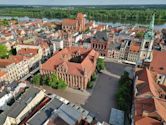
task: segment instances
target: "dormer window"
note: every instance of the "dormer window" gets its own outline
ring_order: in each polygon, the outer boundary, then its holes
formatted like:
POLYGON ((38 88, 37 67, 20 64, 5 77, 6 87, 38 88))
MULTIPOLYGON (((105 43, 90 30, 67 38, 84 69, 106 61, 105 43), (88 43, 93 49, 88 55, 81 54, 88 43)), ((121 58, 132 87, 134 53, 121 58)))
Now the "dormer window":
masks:
POLYGON ((164 67, 161 67, 158 69, 163 70, 164 70, 164 67))

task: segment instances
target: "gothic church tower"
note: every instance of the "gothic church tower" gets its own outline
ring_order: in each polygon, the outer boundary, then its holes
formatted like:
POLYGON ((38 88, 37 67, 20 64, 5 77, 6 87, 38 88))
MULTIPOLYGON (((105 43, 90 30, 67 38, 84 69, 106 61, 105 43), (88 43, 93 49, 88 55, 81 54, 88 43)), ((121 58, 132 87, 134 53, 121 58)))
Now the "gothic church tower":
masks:
POLYGON ((142 43, 141 44, 140 54, 139 57, 138 62, 139 60, 139 64, 143 62, 151 62, 152 60, 152 52, 154 40, 154 26, 155 14, 154 16, 153 14, 152 19, 148 28, 144 35, 144 39, 142 43))

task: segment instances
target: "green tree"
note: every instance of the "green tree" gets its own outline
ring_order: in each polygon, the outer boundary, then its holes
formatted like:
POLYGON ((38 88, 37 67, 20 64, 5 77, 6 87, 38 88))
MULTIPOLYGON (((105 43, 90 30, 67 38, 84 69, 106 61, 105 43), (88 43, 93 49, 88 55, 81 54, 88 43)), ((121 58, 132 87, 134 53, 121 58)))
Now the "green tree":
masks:
POLYGON ((130 78, 129 77, 129 73, 125 71, 121 76, 121 77, 119 81, 119 87, 117 91, 116 96, 117 105, 120 110, 125 110, 123 111, 129 112, 130 110, 131 102, 132 98, 131 94, 132 96, 132 82, 130 78))
POLYGON ((54 72, 53 74, 51 74, 48 78, 48 85, 56 89, 65 89, 67 86, 67 84, 65 83, 66 82, 61 79, 60 80, 54 72))
POLYGON ((0 58, 3 58, 8 57, 9 54, 6 46, 2 44, 0 44, 0 58))
POLYGON ((58 79, 55 73, 51 74, 48 78, 48 85, 54 88, 58 87, 57 86, 58 79))
POLYGON ((41 78, 42 79, 41 82, 44 86, 44 84, 48 85, 48 76, 46 75, 41 78))
POLYGON ((95 81, 97 77, 96 74, 97 73, 93 73, 91 77, 91 81, 95 81))
POLYGON ((36 76, 35 74, 32 80, 32 83, 36 85, 40 85, 41 83, 41 78, 40 74, 36 74, 36 76))
POLYGON ((60 89, 64 89, 68 86, 67 85, 64 80, 60 79, 58 82, 57 88, 60 89))
POLYGON ((144 32, 137 32, 136 34, 136 38, 138 38, 142 39, 144 36, 144 32))
POLYGON ((105 66, 104 59, 98 58, 97 60, 97 64, 96 68, 100 73, 100 71, 105 69, 105 66))
POLYGON ((92 81, 89 81, 87 85, 87 89, 88 87, 89 89, 93 88, 93 84, 94 85, 92 81))

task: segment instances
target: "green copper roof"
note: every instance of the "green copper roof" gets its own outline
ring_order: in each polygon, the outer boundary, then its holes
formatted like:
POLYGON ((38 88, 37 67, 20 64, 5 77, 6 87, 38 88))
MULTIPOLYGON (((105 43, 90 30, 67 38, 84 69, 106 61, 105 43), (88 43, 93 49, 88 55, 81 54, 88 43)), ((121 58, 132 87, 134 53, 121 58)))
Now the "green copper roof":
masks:
POLYGON ((154 30, 153 32, 154 28, 155 14, 153 14, 152 19, 149 26, 148 27, 147 31, 144 36, 144 39, 147 40, 152 40, 154 37, 154 30))

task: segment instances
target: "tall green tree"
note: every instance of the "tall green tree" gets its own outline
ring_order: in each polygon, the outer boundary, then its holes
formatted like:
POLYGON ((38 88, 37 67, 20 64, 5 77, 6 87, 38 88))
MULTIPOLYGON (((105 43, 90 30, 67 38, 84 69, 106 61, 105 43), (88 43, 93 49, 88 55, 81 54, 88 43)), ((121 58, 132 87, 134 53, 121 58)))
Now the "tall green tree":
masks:
POLYGON ((117 91, 116 96, 117 105, 120 110, 125 110, 123 111, 129 112, 130 110, 130 108, 132 100, 132 82, 130 78, 129 79, 129 74, 128 72, 124 72, 121 76, 120 80, 119 81, 119 87, 117 91))
POLYGON ((48 78, 48 85, 56 89, 65 89, 67 86, 67 84, 65 83, 66 82, 61 79, 60 80, 54 72, 53 74, 51 74, 48 78))
POLYGON ((36 85, 40 85, 41 83, 41 78, 40 74, 37 74, 33 76, 32 83, 36 85))
POLYGON ((97 63, 96 67, 97 71, 99 71, 100 73, 100 71, 105 69, 105 64, 104 59, 99 58, 97 59, 97 63))
POLYGON ((6 46, 2 44, 0 44, 0 58, 3 58, 8 57, 9 54, 6 46))

